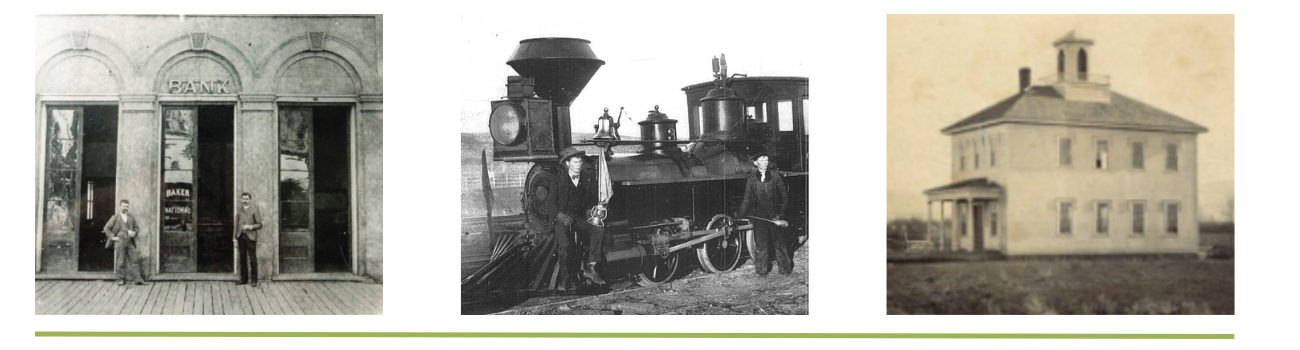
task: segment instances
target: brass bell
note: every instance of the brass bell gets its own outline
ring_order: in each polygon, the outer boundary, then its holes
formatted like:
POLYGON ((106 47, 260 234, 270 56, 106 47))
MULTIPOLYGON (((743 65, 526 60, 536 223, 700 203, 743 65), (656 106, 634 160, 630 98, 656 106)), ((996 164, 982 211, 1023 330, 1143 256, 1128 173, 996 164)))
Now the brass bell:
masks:
POLYGON ((595 140, 619 140, 618 129, 619 125, 608 113, 609 108, 605 108, 603 115, 599 118, 597 123, 593 126, 595 130, 595 135, 590 139, 595 140))

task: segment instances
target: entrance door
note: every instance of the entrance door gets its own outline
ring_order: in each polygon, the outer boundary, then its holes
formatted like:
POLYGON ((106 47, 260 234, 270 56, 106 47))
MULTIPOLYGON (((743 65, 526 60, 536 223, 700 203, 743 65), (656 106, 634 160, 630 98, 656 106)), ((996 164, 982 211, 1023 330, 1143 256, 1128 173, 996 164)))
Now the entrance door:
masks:
POLYGON ((105 236, 100 232, 116 206, 114 201, 116 161, 117 106, 58 106, 47 109, 45 137, 45 184, 43 200, 44 209, 42 230, 41 270, 52 272, 91 271, 112 271, 112 251, 103 247, 105 236))
POLYGON ((350 145, 348 123, 350 111, 349 107, 281 107, 279 116, 280 185, 279 190, 280 212, 280 271, 287 273, 320 272, 351 272, 350 205, 350 145))
POLYGON ((79 201, 85 205, 79 230, 78 271, 113 271, 113 249, 105 248, 107 237, 102 231, 119 206, 115 201, 116 165, 118 118, 116 106, 86 106, 84 110, 83 129, 84 159, 82 169, 81 192, 85 197, 79 201))
POLYGON ((162 272, 233 272, 233 244, 233 106, 164 107, 162 176, 163 180, 161 254, 162 272))
POLYGON ((973 205, 971 207, 973 211, 972 214, 973 220, 973 251, 979 252, 984 250, 983 219, 983 215, 985 211, 983 205, 973 205))

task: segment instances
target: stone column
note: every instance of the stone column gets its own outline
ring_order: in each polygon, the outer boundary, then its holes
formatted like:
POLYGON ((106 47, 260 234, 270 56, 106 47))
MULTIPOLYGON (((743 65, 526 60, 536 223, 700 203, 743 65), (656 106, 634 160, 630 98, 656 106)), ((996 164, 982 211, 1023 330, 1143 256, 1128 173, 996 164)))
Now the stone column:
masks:
POLYGON ((258 269, 259 279, 266 280, 278 274, 279 268, 278 250, 279 242, 278 165, 278 120, 275 114, 275 95, 267 93, 241 93, 239 97, 238 111, 235 122, 235 193, 249 192, 253 199, 253 204, 261 211, 263 227, 260 232, 257 244, 258 269))
POLYGON ((383 94, 363 94, 359 106, 353 136, 356 158, 355 205, 357 235, 356 240, 357 273, 368 276, 381 283, 383 278, 383 94))
POLYGON ((161 226, 160 164, 161 134, 160 112, 157 110, 156 95, 151 93, 122 94, 118 130, 116 184, 116 197, 114 202, 119 202, 124 199, 131 201, 131 215, 138 220, 140 228, 136 238, 136 242, 140 258, 145 262, 146 278, 156 274, 160 265, 158 248, 161 226))

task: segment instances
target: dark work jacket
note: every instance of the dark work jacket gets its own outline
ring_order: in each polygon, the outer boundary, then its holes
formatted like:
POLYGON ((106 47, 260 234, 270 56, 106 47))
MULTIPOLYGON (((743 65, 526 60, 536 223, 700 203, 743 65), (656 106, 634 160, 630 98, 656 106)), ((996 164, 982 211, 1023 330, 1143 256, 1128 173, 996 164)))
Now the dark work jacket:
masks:
POLYGON ((788 193, 781 174, 775 170, 769 169, 765 181, 761 181, 758 171, 751 173, 747 180, 744 197, 738 213, 741 219, 753 216, 773 220, 781 220, 787 208, 788 200, 788 193))
POLYGON ((556 193, 548 199, 548 207, 546 213, 553 218, 559 213, 565 213, 576 221, 585 220, 586 212, 597 203, 597 181, 594 173, 586 171, 581 172, 579 176, 579 185, 575 186, 571 180, 568 171, 562 168, 556 179, 556 184, 553 189, 556 193))

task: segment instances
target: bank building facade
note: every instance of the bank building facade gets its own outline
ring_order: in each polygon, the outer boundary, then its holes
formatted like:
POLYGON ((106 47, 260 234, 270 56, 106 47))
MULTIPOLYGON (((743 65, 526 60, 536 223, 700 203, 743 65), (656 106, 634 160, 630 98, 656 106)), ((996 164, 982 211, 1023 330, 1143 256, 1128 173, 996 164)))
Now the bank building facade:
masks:
POLYGON ((141 16, 123 15, 61 15, 36 17, 36 196, 35 268, 37 278, 113 278, 113 249, 105 249, 104 227, 124 199, 131 203, 131 215, 141 224, 136 242, 148 279, 236 280, 235 219, 241 193, 249 193, 263 217, 257 249, 261 279, 330 279, 383 281, 383 200, 382 15, 141 16))

